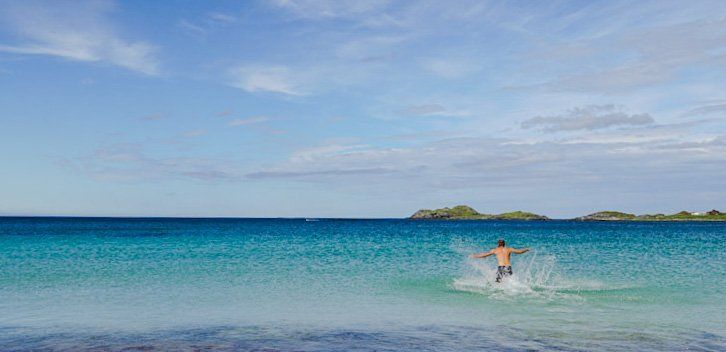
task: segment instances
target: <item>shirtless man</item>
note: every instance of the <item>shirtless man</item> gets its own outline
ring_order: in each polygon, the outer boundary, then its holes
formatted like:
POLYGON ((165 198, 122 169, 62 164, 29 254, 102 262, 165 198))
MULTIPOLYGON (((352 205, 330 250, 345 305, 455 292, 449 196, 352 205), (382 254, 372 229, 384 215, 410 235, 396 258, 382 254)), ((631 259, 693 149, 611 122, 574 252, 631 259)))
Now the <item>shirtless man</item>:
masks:
POLYGON ((498 247, 486 252, 470 255, 471 258, 484 258, 495 254, 498 262, 498 267, 496 281, 499 283, 505 277, 512 275, 512 270, 510 260, 511 253, 522 254, 530 250, 529 248, 519 249, 515 249, 510 247, 506 247, 503 239, 498 240, 498 247))

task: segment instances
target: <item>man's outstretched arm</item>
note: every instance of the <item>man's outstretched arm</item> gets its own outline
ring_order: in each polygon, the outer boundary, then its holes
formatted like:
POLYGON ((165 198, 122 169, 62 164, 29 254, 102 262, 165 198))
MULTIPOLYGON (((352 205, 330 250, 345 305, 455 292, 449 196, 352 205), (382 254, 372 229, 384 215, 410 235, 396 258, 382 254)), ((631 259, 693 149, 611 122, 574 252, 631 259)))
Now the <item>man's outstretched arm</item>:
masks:
POLYGON ((530 250, 529 248, 517 249, 512 248, 511 252, 517 254, 522 254, 528 252, 530 250))
POLYGON ((472 254, 471 253, 470 258, 484 258, 489 256, 493 254, 495 254, 491 251, 487 251, 489 252, 485 252, 476 254, 472 254))

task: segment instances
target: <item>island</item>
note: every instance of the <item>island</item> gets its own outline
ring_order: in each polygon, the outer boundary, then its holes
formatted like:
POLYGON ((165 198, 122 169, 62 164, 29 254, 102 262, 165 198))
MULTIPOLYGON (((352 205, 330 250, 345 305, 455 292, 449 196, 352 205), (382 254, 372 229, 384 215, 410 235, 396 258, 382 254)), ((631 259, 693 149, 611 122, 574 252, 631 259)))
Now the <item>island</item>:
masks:
MULTIPOLYGON (((481 213, 469 206, 465 205, 460 205, 450 208, 448 207, 436 209, 420 209, 408 218, 414 220, 551 220, 548 217, 530 212, 516 211, 498 214, 487 214, 481 213)), ((714 209, 707 212, 696 212, 682 211, 671 215, 661 214, 647 214, 639 215, 617 211, 602 211, 571 219, 575 221, 726 221, 726 213, 714 209)))
POLYGON ((634 220, 638 217, 634 214, 627 213, 615 211, 602 211, 598 212, 584 216, 578 217, 572 220, 589 221, 619 221, 634 220))
POLYGON ((452 208, 447 207, 433 210, 425 209, 421 209, 408 218, 410 219, 417 220, 549 220, 549 217, 528 212, 516 211, 499 214, 483 214, 468 206, 464 205, 459 205, 452 208))
POLYGON ((710 211, 701 213, 699 212, 694 212, 682 211, 675 214, 668 215, 662 214, 648 214, 638 215, 615 211, 602 211, 573 219, 573 220, 584 221, 726 221, 726 214, 715 209, 710 211))

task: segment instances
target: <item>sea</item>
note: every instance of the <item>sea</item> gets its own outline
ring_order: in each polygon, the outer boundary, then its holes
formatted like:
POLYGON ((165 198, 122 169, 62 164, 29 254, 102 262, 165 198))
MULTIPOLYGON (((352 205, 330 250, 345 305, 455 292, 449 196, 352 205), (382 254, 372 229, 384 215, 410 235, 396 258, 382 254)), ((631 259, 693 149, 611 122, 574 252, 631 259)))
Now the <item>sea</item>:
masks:
POLYGON ((703 222, 456 221, 367 220, 120 218, 66 218, 0 217, 0 351, 574 351, 726 351, 726 223, 703 222), (495 283, 496 259, 471 259, 467 255, 491 249, 501 237, 511 246, 532 248, 528 253, 512 256, 514 275, 501 284, 495 283))

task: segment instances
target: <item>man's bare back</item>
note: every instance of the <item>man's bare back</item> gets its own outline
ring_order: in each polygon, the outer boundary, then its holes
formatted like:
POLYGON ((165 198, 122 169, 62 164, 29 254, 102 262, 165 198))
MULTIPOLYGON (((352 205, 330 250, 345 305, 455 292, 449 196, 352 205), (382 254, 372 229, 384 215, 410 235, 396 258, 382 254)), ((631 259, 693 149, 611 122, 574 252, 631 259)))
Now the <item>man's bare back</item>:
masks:
POLYGON ((521 249, 517 249, 510 247, 506 247, 504 240, 498 240, 498 247, 486 252, 470 255, 471 258, 484 258, 492 255, 496 256, 498 263, 498 271, 496 281, 501 283, 501 279, 506 276, 512 275, 512 272, 510 258, 512 253, 517 254, 523 254, 530 250, 527 248, 521 249))

